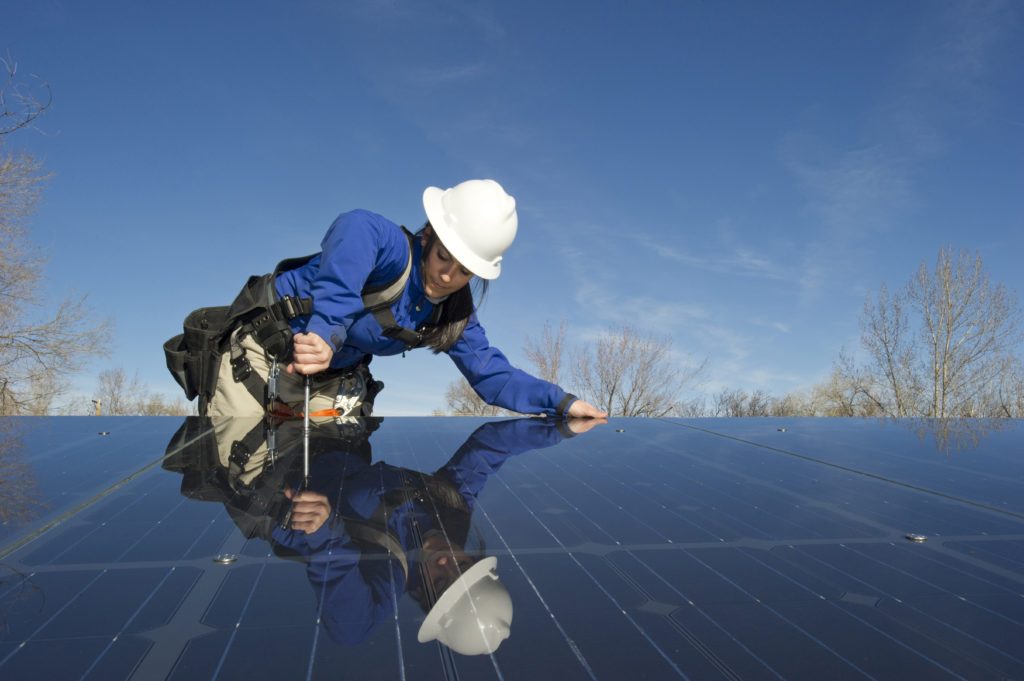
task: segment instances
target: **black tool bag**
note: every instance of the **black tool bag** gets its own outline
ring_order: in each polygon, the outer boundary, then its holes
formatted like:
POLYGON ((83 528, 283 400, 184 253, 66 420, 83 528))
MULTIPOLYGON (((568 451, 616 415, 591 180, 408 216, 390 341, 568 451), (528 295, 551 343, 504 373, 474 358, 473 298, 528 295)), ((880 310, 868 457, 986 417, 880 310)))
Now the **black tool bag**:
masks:
POLYGON ((184 390, 188 401, 200 396, 208 400, 213 394, 216 385, 221 356, 226 348, 227 337, 231 329, 231 318, 229 306, 201 308, 193 311, 186 318, 183 325, 183 333, 168 340, 164 345, 167 366, 171 374, 184 390))
MULTIPOLYGON (((311 299, 278 298, 274 286, 276 273, 251 277, 230 306, 208 307, 195 310, 186 317, 183 326, 183 333, 168 340, 164 345, 167 366, 171 374, 184 390, 188 400, 199 397, 199 413, 204 415, 207 404, 215 392, 222 355, 228 352, 231 332, 237 327, 244 325, 253 338, 273 356, 284 363, 290 360, 292 333, 288 322, 299 315, 308 315, 311 308, 311 299)), ((305 263, 313 256, 285 261, 281 264, 305 263)))
MULTIPOLYGON (((292 353, 292 333, 290 322, 297 317, 310 315, 313 299, 276 295, 275 280, 280 273, 304 266, 318 254, 282 260, 271 274, 251 276, 230 306, 199 308, 185 318, 183 333, 168 340, 164 345, 167 366, 171 374, 184 390, 188 400, 199 397, 199 414, 205 414, 207 404, 214 394, 222 355, 229 350, 230 335, 236 327, 243 326, 256 342, 281 363, 290 362, 292 353)), ((400 338, 411 347, 417 347, 422 338, 421 334, 398 326, 389 307, 400 298, 412 269, 413 235, 401 227, 409 242, 408 256, 403 273, 387 284, 365 288, 361 293, 365 308, 376 316, 387 336, 400 338)))

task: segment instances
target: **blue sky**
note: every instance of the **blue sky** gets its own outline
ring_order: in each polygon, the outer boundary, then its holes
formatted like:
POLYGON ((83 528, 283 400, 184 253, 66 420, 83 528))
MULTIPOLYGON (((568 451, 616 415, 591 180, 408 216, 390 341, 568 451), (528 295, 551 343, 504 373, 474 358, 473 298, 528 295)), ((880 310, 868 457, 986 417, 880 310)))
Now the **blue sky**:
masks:
MULTIPOLYGON (((171 3, 43 0, 6 6, 0 24, 0 50, 50 83, 55 101, 35 131, 22 131, 7 143, 33 152, 54 175, 32 227, 35 240, 51 252, 47 287, 53 299, 78 291, 117 323, 112 354, 74 378, 74 392, 89 394, 101 369, 122 365, 160 393, 177 394, 160 349, 192 308, 229 303, 248 275, 268 271, 281 258, 313 252, 334 216, 351 208, 369 208, 411 228, 423 222, 422 189, 492 176, 517 198, 521 229, 480 315, 492 342, 522 365, 524 338, 565 319, 572 344, 592 338, 610 324, 628 323, 672 336, 678 362, 708 360, 703 393, 726 387, 784 392, 806 387, 827 375, 841 348, 858 348, 858 316, 868 291, 901 285, 945 244, 980 252, 993 278, 1021 291, 1024 214, 1024 9, 1016 2, 515 2, 264 0, 171 3)), ((381 415, 426 414, 443 406, 444 388, 459 375, 449 360, 422 352, 375 361, 374 373, 388 385, 376 404, 381 415)))

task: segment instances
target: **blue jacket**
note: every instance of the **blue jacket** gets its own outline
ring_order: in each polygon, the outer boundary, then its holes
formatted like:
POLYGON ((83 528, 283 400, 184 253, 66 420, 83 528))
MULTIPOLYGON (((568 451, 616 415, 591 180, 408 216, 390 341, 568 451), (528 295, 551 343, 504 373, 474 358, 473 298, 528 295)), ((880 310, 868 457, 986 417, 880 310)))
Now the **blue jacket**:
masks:
MULTIPOLYGON (((388 493, 406 486, 410 477, 418 473, 379 462, 371 466, 359 457, 336 450, 315 459, 311 467, 312 488, 328 497, 332 506, 332 518, 313 534, 277 527, 272 532, 273 540, 303 556, 308 561, 307 574, 321 607, 320 618, 332 639, 341 644, 357 644, 395 613, 398 599, 408 587, 406 575, 399 561, 389 554, 365 554, 359 544, 348 533, 348 526, 339 518, 378 523, 388 493)), ((454 485, 472 511, 486 482, 510 457, 529 450, 553 446, 572 434, 560 419, 541 419, 531 418, 487 423, 478 428, 435 475, 445 478, 454 485)), ((437 525, 433 502, 428 499, 421 502, 407 501, 388 510, 387 531, 400 545, 409 558, 410 573, 417 569, 413 561, 420 547, 418 538, 437 525)), ((414 573, 408 579, 419 579, 414 573)))
MULTIPOLYGON (((300 268, 281 273, 274 282, 279 295, 313 299, 312 314, 292 321, 292 331, 316 333, 336 350, 330 367, 339 368, 352 365, 368 354, 382 356, 402 353, 407 348, 401 341, 384 336, 377 320, 364 309, 361 294, 364 286, 387 284, 400 276, 408 260, 408 240, 398 225, 377 214, 362 210, 341 214, 331 226, 321 244, 322 252, 300 268)), ((491 346, 474 311, 461 337, 447 352, 463 375, 485 402, 523 413, 564 413, 575 399, 558 386, 530 375, 512 366, 500 350, 491 346)), ((413 268, 402 297, 391 307, 396 323, 415 330, 430 318, 433 306, 423 289, 421 270, 422 246, 416 239, 413 248, 413 268)))

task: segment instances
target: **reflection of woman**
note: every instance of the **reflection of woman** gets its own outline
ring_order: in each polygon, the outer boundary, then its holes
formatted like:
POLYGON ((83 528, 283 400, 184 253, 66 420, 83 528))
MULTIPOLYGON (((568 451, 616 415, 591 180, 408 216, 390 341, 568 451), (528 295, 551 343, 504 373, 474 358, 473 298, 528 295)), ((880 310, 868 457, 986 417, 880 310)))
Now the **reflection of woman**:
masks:
MULTIPOLYGON (((442 468, 430 475, 379 463, 371 465, 340 450, 318 458, 311 468, 312 488, 300 493, 287 492, 294 505, 289 528, 276 527, 272 533, 273 542, 307 558, 307 574, 320 600, 324 625, 334 641, 351 644, 363 640, 377 625, 393 614, 398 596, 407 590, 435 620, 453 613, 438 613, 431 607, 454 582, 467 591, 479 586, 494 587, 493 557, 473 567, 482 556, 466 550, 470 529, 470 519, 477 497, 489 476, 500 468, 509 456, 531 449, 552 446, 571 433, 565 423, 549 419, 526 419, 489 423, 479 427, 442 468)), ((469 641, 460 651, 460 642, 441 640, 460 652, 491 652, 507 634, 512 606, 508 601, 507 614, 498 613, 499 622, 492 623, 492 640, 481 649, 481 641, 469 641)))

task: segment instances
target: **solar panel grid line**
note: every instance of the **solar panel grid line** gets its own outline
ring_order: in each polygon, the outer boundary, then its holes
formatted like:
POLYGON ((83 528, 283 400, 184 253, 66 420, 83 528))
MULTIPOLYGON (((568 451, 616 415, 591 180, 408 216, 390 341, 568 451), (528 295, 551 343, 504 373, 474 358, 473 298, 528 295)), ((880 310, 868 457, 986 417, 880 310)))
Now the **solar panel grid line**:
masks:
POLYGON ((569 636, 561 623, 544 598, 534 581, 530 576, 513 550, 489 515, 484 507, 480 505, 477 510, 481 513, 503 545, 507 554, 525 579, 562 637, 567 646, 590 678, 596 681, 596 677, 592 668, 579 648, 569 636))
MULTIPOLYGON (((939 618, 916 606, 911 602, 902 599, 874 583, 863 580, 855 575, 821 559, 807 552, 800 551, 799 547, 793 547, 796 551, 815 562, 825 569, 839 573, 848 579, 858 583, 877 593, 898 603, 902 606, 922 615, 938 625, 949 629, 979 644, 994 653, 1018 663, 1024 664, 1024 659, 1015 657, 999 647, 991 644, 965 630, 939 618)), ((980 658, 974 661, 981 663, 980 658)))
POLYGON ((42 631, 62 613, 73 604, 76 599, 104 575, 106 571, 104 570, 95 575, 82 589, 60 607, 48 618, 40 625, 26 638, 19 642, 15 648, 6 656, 0 660, 0 669, 9 662, 16 654, 24 649, 26 645, 32 641, 38 633, 42 631))
MULTIPOLYGON (((137 496, 134 501, 123 507, 106 521, 94 524, 92 529, 83 534, 66 546, 58 553, 50 558, 45 564, 49 565, 54 563, 59 559, 77 549, 80 545, 89 543, 94 537, 94 535, 102 531, 107 527, 109 522, 116 521, 119 517, 129 515, 136 505, 141 505, 147 498, 148 492, 144 492, 137 496)), ((175 507, 180 507, 184 500, 175 507)), ((153 530, 152 525, 147 534, 153 530)), ((127 550, 122 555, 127 555, 127 550)), ((56 526, 52 528, 56 530, 56 526)))
MULTIPOLYGON (((768 539, 769 534, 724 510, 718 505, 710 506, 716 513, 729 518, 768 539)), ((733 477, 744 474, 736 472, 735 468, 711 462, 702 459, 703 470, 714 469, 733 477)), ((801 500, 805 503, 820 505, 817 500, 808 496, 787 491, 787 495, 794 495, 795 500, 801 500)), ((718 495, 723 494, 719 490, 711 488, 702 483, 701 487, 706 489, 712 493, 718 495)), ((675 453, 675 450, 668 449, 667 445, 657 444, 654 448, 664 448, 667 453, 675 453)), ((748 481, 758 484, 763 483, 759 478, 747 477, 748 481)), ((860 518, 855 514, 845 513, 852 521, 860 518)), ((670 490, 674 489, 670 483, 663 483, 670 490)))
MULTIPOLYGON (((747 526, 748 525, 751 530, 758 534, 770 539, 778 539, 776 538, 771 538, 756 527, 742 521, 736 520, 747 526)), ((620 478, 616 478, 609 476, 613 483, 625 485, 625 482, 620 478)), ((727 517, 733 517, 729 514, 715 507, 716 512, 726 516, 727 517)), ((821 534, 813 530, 808 530, 812 534, 822 537, 821 534)), ((742 503, 741 498, 734 498, 734 500, 737 504, 742 503)), ((645 501, 650 501, 649 499, 641 497, 645 501)), ((664 504, 661 504, 662 508, 665 508, 664 504)), ((671 542, 672 540, 667 538, 667 541, 671 542)), ((800 541, 807 541, 805 538, 800 541)), ((553 461, 553 465, 557 465, 553 461)), ((827 540, 830 542, 835 540, 827 540)))
POLYGON ((821 639, 783 614, 777 609, 773 607, 725 575, 694 555, 692 551, 683 548, 682 550, 686 555, 753 600, 759 607, 763 608, 816 644, 825 651, 865 677, 871 679, 877 679, 861 667, 840 653, 821 639))
MULTIPOLYGON (((716 490, 716 493, 732 502, 734 506, 742 507, 749 507, 759 512, 758 515, 763 517, 765 515, 779 517, 775 512, 762 510, 757 505, 751 505, 746 498, 724 491, 716 490)), ((749 531, 762 535, 765 539, 778 539, 781 537, 771 535, 766 531, 727 512, 717 511, 723 515, 748 528, 749 531)), ((820 537, 820 533, 786 519, 780 519, 785 523, 814 534, 820 537)), ((621 479, 602 471, 605 476, 615 484, 625 486, 621 479)), ((637 493, 638 498, 643 501, 649 501, 649 499, 637 493)), ((672 542, 671 538, 666 537, 667 541, 672 542)))
POLYGON ((697 612, 709 623, 724 634, 758 662, 776 678, 783 679, 785 678, 766 661, 736 637, 731 632, 696 603, 683 591, 644 561, 630 549, 626 549, 625 553, 638 563, 665 586, 685 600, 688 606, 692 608, 697 612))
MULTIPOLYGON (((437 648, 441 658, 445 678, 449 681, 458 681, 458 670, 451 649, 444 645, 438 640, 433 645, 437 648)), ((426 496, 437 520, 441 535, 453 557, 455 552, 451 541, 449 531, 445 527, 436 501, 432 495, 426 496)), ((423 477, 425 468, 419 458, 416 447, 410 446, 409 450, 417 469, 414 474, 423 477)), ((494 651, 490 651, 487 655, 498 678, 503 680, 501 669, 494 651)), ((475 602, 469 598, 470 606, 474 616, 478 615, 475 602)), ((438 441, 438 451, 444 451, 438 441)), ((418 546, 422 549, 422 537, 418 546)), ((479 634, 483 639, 483 631, 479 634)), ((411 441, 407 444, 412 445, 411 441)), ((458 568, 461 574, 461 568, 458 568)), ((487 645, 485 640, 485 649, 487 645)))
MULTIPOLYGON (((645 500, 657 505, 660 511, 669 515, 677 519, 704 534, 711 539, 721 542, 725 542, 725 539, 712 531, 706 528, 680 513, 675 509, 667 505, 666 500, 657 499, 651 494, 642 496, 645 500)), ((673 488, 670 483, 662 479, 658 479, 655 488, 662 487, 666 488, 669 492, 671 496, 678 496, 677 488, 673 488)), ((629 471, 636 473, 642 473, 643 471, 629 464, 625 464, 624 468, 629 471)))
MULTIPOLYGON (((170 578, 181 562, 180 560, 171 565, 155 588, 147 595, 109 643, 84 672, 81 678, 84 680, 110 650, 114 644, 126 631, 150 602, 156 594, 170 578)), ((213 525, 215 521, 211 520, 195 538, 190 550, 199 544, 201 538, 213 525)), ((187 555, 187 551, 182 555, 187 555)))
MULTIPOLYGON (((225 584, 238 568, 238 562, 229 567, 213 564, 208 555, 201 558, 193 558, 188 561, 198 573, 161 623, 155 627, 138 632, 137 636, 152 642, 152 646, 146 654, 130 672, 129 679, 142 681, 158 677, 173 678, 181 671, 189 648, 209 636, 216 636, 221 630, 214 625, 206 624, 218 594, 222 592, 225 584)), ((218 548, 218 555, 226 554, 237 555, 247 541, 232 523, 231 531, 218 548)), ((185 675, 191 681, 200 671, 190 668, 185 675)), ((210 527, 218 525, 215 517, 210 527)))
MULTIPOLYGON (((658 614, 677 635, 685 641, 726 680, 737 681, 743 678, 734 669, 711 648, 707 646, 697 637, 691 634, 687 628, 667 614, 658 614)), ((613 573, 617 575, 619 579, 630 587, 632 591, 645 598, 647 603, 651 603, 657 600, 654 594, 647 590, 640 581, 634 578, 633 574, 621 568, 607 556, 603 556, 602 559, 613 573)), ((624 550, 626 554, 635 559, 636 558, 628 548, 624 550)))
MULTIPOLYGON (((869 458, 876 463, 881 462, 888 468, 902 468, 915 470, 920 475, 928 475, 933 469, 936 474, 929 476, 934 480, 946 480, 964 496, 982 498, 990 495, 991 490, 998 489, 1008 497, 1016 497, 1015 488, 1006 475, 979 469, 975 466, 960 465, 959 461, 971 461, 971 452, 964 452, 966 456, 955 458, 948 452, 944 453, 935 452, 927 461, 927 468, 923 466, 920 456, 912 456, 901 449, 887 449, 883 450, 860 443, 853 442, 846 445, 846 451, 859 454, 862 460, 869 458), (973 491, 978 493, 974 495, 966 494, 973 491)), ((991 453, 1005 458, 1007 462, 1011 462, 1009 455, 997 449, 991 453)), ((1010 505, 1004 499, 1000 505, 1010 505)))
MULTIPOLYGON (((641 520, 636 514, 631 511, 627 510, 625 506, 611 499, 606 495, 600 492, 587 482, 580 477, 572 474, 563 466, 558 461, 548 458, 549 465, 561 470, 575 479, 575 481, 599 498, 615 507, 621 514, 631 519, 638 524, 648 529, 667 543, 672 543, 671 539, 645 521, 641 520)), ((637 498, 643 500, 642 495, 637 494, 637 498)), ((618 484, 622 484, 620 480, 614 480, 618 484)), ((611 540, 616 541, 611 535, 608 535, 611 540)), ((573 507, 578 511, 578 507, 573 507)))
POLYGON ((1024 514, 998 508, 979 502, 893 479, 885 476, 830 462, 770 445, 759 443, 741 438, 700 428, 686 424, 678 424, 686 427, 758 447, 785 455, 795 457, 870 478, 880 480, 898 486, 916 490, 920 492, 962 503, 983 508, 1015 517, 1024 519, 1024 514))
MULTIPOLYGON (((1024 570, 1011 569, 1007 570, 989 560, 984 560, 949 548, 948 544, 958 544, 964 539, 993 544, 1009 539, 1019 542, 1024 542, 1024 534, 1014 537, 1007 536, 986 538, 970 537, 948 537, 929 540, 926 546, 915 543, 889 544, 892 550, 891 559, 900 561, 910 556, 915 563, 914 568, 921 569, 924 562, 928 568, 955 573, 968 579, 973 583, 986 584, 1010 596, 1021 598, 1020 589, 1024 582, 1024 570), (940 556, 948 559, 948 561, 937 560, 940 556), (1007 580, 1000 584, 996 579, 1007 580)), ((993 557, 999 554, 982 551, 983 554, 993 557)))
MULTIPOLYGON (((869 678, 874 678, 870 674, 864 673, 862 669, 854 663, 841 655, 804 629, 800 627, 780 613, 763 602, 753 594, 739 586, 739 585, 711 566, 697 558, 683 547, 680 545, 680 550, 695 560, 711 572, 724 581, 730 584, 745 594, 755 602, 764 607, 773 614, 787 623, 802 633, 813 641, 824 647, 827 651, 849 665, 869 678)), ((591 521, 599 530, 607 535, 610 539, 618 544, 622 544, 619 540, 607 533, 604 529, 591 521)), ((549 486, 551 492, 571 505, 560 493, 549 486)), ((537 480, 543 484, 547 484, 542 480, 537 480)), ((588 573, 587 574, 592 579, 596 579, 588 573)), ((607 595, 608 591, 602 588, 607 595)), ((579 566, 586 572, 582 565, 579 566)), ((574 561, 579 562, 573 557, 574 561)))
MULTIPOLYGON (((883 515, 876 511, 870 512, 873 517, 878 519, 870 521, 879 529, 883 529, 890 535, 901 535, 905 533, 905 528, 895 526, 891 524, 891 516, 894 511, 890 511, 883 515)), ((865 518, 864 511, 856 512, 851 512, 847 511, 846 514, 852 517, 865 518)), ((930 520, 929 516, 918 514, 919 520, 919 524, 930 520)), ((878 504, 869 504, 863 504, 874 509, 878 504)), ((812 498, 806 498, 807 502, 816 503, 812 498)), ((889 505, 889 501, 884 499, 881 503, 889 505)), ((747 443, 746 439, 739 441, 747 443)), ((760 482, 755 479, 753 482, 760 482)))
MULTIPOLYGON (((995 552, 988 548, 982 548, 986 544, 998 543, 1006 541, 1015 541, 1024 543, 1024 535, 1005 535, 999 538, 993 538, 981 541, 986 538, 972 537, 959 538, 953 537, 947 537, 940 547, 950 555, 969 563, 974 560, 972 556, 963 554, 954 547, 961 545, 975 553, 983 553, 989 557, 985 564, 988 570, 993 573, 1016 582, 1019 586, 1018 588, 1024 587, 1024 563, 995 552), (1008 563, 1009 567, 998 566, 994 561, 1001 563, 1008 563), (971 544, 967 541, 980 542, 980 544, 971 544)), ((1024 598, 1024 593, 1017 591, 1014 595, 1024 598)))
POLYGON ((315 660, 320 637, 320 619, 319 612, 313 627, 312 640, 307 662, 305 678, 309 681, 313 677, 314 665, 315 660))
POLYGON ((37 574, 36 570, 30 573, 20 573, 20 577, 5 590, 0 592, 0 602, 2 602, 17 591, 23 587, 26 583, 30 583, 32 579, 37 574))
POLYGON ((146 607, 157 592, 168 580, 174 572, 173 566, 166 573, 151 593, 143 600, 118 632, 115 634, 107 645, 93 661, 83 673, 80 679, 85 680, 89 675, 99 664, 135 619, 146 607))
MULTIPOLYGON (((394 625, 399 677, 402 681, 406 680, 406 671, 404 661, 404 655, 401 637, 401 630, 399 618, 399 609, 398 605, 399 595, 395 584, 393 572, 389 571, 388 576, 392 601, 393 614, 392 617, 394 625)), ((390 543, 386 548, 386 552, 389 560, 394 559, 390 543)), ((381 489, 384 489, 383 471, 379 470, 381 489)), ((385 509, 385 524, 390 517, 385 509)), ((343 486, 345 478, 343 474, 342 479, 343 486)), ((341 490, 339 488, 339 504, 341 490)), ((346 471, 348 460, 346 458, 346 471)))
MULTIPOLYGON (((765 603, 755 595, 745 590, 740 588, 741 591, 750 597, 756 602, 766 608, 781 619, 806 635, 830 652, 838 657, 858 671, 863 672, 863 670, 837 651, 823 643, 822 641, 794 623, 786 618, 779 612, 765 603)), ((739 588, 738 584, 729 579, 720 571, 707 563, 696 558, 689 552, 683 549, 689 555, 702 565, 711 570, 716 576, 737 588, 739 588)), ((601 530, 609 539, 617 544, 621 544, 621 541, 607 534, 605 530, 591 520, 591 522, 601 530)), ((565 503, 573 505, 558 492, 549 486, 552 494, 562 498, 565 503)), ((538 480, 542 483, 547 484, 544 480, 538 480)), ((874 678, 869 675, 865 675, 869 678, 874 678)))
MULTIPOLYGON (((665 500, 656 500, 650 495, 641 494, 632 489, 628 491, 636 493, 636 498, 642 503, 656 503, 661 509, 670 515, 679 519, 710 537, 724 542, 725 539, 682 515, 669 507, 665 500)), ((667 467, 659 463, 659 468, 664 475, 658 476, 651 476, 644 470, 626 463, 622 468, 645 477, 653 477, 652 483, 668 490, 670 496, 678 496, 678 488, 670 481, 670 475, 676 474, 667 467)), ((603 471, 604 475, 619 485, 623 484, 622 480, 603 471)), ((760 531, 750 525, 750 531, 760 531)), ((669 541, 675 541, 661 533, 669 541)), ((747 524, 736 519, 739 524, 747 524)))
POLYGON ((820 599, 830 606, 837 609, 883 636, 892 643, 908 651, 962 681, 971 681, 957 673, 926 654, 916 649, 851 611, 837 602, 817 593, 791 576, 781 572, 743 549, 738 549, 768 569, 820 599))
MULTIPOLYGON (((110 571, 107 567, 100 571, 83 587, 69 599, 28 637, 19 643, 18 647, 0 661, 1 669, 10 659, 39 633, 41 632, 61 614, 75 603, 77 599, 105 575, 110 571)), ((128 554, 134 546, 141 542, 143 538, 155 530, 157 525, 153 525, 141 536, 129 545, 118 557, 120 558, 128 554)), ((51 559, 51 563, 68 551, 66 548, 51 559)), ((125 513, 134 504, 129 504, 120 511, 125 513)), ((185 501, 183 500, 174 507, 178 507, 185 501)), ((99 661, 98 657, 90 667, 99 661)), ((136 502, 140 501, 143 497, 139 497, 136 502)), ((102 523, 99 527, 105 526, 102 523)), ((113 562, 117 562, 116 558, 113 562)))
POLYGON ((211 681, 216 681, 221 671, 237 635, 239 629, 251 602, 268 563, 264 562, 259 567, 258 573, 251 586, 248 596, 242 606, 234 625, 231 629, 228 640, 211 676, 211 681))
MULTIPOLYGON (((636 621, 592 574, 579 560, 569 548, 563 544, 551 530, 532 510, 527 504, 520 499, 520 502, 529 515, 547 531, 572 561, 593 583, 609 600, 622 615, 672 668, 680 678, 689 679, 686 675, 663 649, 657 645, 636 621)), ((514 491, 509 489, 513 496, 519 498, 514 491)))
POLYGON ((953 596, 970 605, 980 609, 996 617, 1019 627, 1024 626, 1024 622, 1015 619, 975 602, 969 598, 959 593, 956 593, 930 581, 867 555, 863 552, 848 546, 842 545, 843 549, 847 550, 907 577, 912 580, 926 585, 942 593, 953 596))
MULTIPOLYGON (((312 638, 309 655, 307 659, 306 680, 312 679, 314 672, 320 638, 320 632, 326 600, 327 582, 325 581, 320 587, 314 619, 312 638)), ((347 458, 342 469, 341 481, 336 492, 332 508, 339 508, 345 490, 344 486, 346 478, 344 474, 347 470, 347 458)), ((329 562, 334 554, 334 550, 331 546, 326 552, 326 560, 329 562)), ((282 459, 286 453, 281 453, 282 459)))
POLYGON ((45 534, 58 527, 70 518, 74 518, 80 513, 106 498, 112 493, 154 467, 159 461, 151 464, 110 486, 92 497, 59 515, 28 534, 0 550, 0 558, 3 558, 45 534))
MULTIPOLYGON (((319 587, 303 594, 298 564, 269 557, 259 539, 247 542, 237 563, 223 570, 206 566, 225 529, 241 537, 233 521, 216 522, 183 495, 173 499, 154 476, 140 478, 30 543, 6 561, 15 571, 1 579, 0 608, 15 618, 8 642, 0 642, 1 678, 26 678, 31 669, 56 670, 58 678, 121 678, 135 668, 135 678, 207 678, 220 660, 220 680, 291 668, 308 679, 357 670, 366 678, 506 678, 625 678, 636 664, 634 678, 676 677, 659 648, 691 679, 731 681, 737 678, 927 680, 1024 678, 1019 641, 1024 639, 1024 536, 1012 489, 1020 490, 1020 462, 999 451, 999 469, 989 467, 985 449, 947 461, 898 427, 873 431, 873 424, 838 423, 837 446, 818 453, 812 444, 832 445, 832 424, 787 421, 791 433, 775 438, 773 420, 697 422, 746 441, 763 442, 872 474, 867 476, 710 434, 655 421, 622 422, 629 435, 602 430, 509 460, 480 493, 474 517, 490 554, 507 561, 499 573, 516 602, 517 625, 500 653, 473 661, 436 644, 409 646, 421 615, 390 573, 383 584, 391 615, 365 652, 329 645, 319 587), (223 596, 204 587, 190 608, 191 623, 174 614, 200 573, 221 579, 242 569, 252 570, 223 596), (181 666, 172 667, 164 643, 192 647, 181 666), (279 640, 291 652, 258 662, 270 640, 279 640), (107 595, 116 599, 95 621, 88 614, 107 595), (49 603, 22 595, 33 579, 49 603), (911 532, 926 534, 928 543, 911 544, 902 537, 911 532), (212 617, 195 613, 203 598, 212 617), (708 447, 709 439, 735 444, 708 447), (32 639, 19 653, 17 641, 32 639)), ((374 436, 374 448, 389 463, 434 471, 480 420, 394 420, 374 436)), ((124 469, 85 439, 111 474, 124 469)), ((1024 435, 1018 426, 1002 442, 1016 446, 1024 435)))

